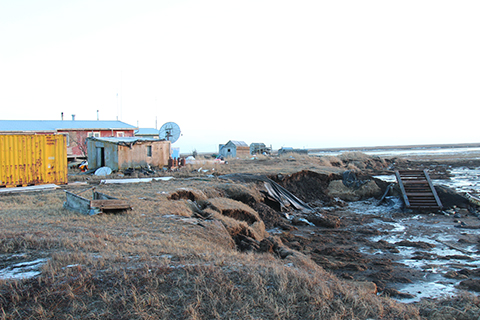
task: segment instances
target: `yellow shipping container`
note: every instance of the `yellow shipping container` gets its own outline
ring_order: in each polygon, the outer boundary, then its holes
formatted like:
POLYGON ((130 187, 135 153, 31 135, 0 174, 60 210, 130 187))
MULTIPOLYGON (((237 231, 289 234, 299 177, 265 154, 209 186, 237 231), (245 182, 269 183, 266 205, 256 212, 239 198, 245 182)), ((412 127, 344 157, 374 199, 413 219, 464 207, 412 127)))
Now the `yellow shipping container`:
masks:
POLYGON ((13 187, 54 183, 55 184, 66 184, 68 180, 66 137, 60 134, 36 135, 13 135, 0 135, 0 187, 13 187))

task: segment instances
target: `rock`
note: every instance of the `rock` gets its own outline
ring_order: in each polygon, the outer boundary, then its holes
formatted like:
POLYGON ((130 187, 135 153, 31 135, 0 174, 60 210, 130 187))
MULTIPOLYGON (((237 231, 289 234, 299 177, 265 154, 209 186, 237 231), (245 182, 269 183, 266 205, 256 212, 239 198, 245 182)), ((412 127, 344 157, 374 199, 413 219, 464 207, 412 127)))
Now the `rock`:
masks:
POLYGON ((464 289, 477 292, 480 292, 480 280, 474 279, 468 279, 468 280, 461 281, 457 287, 461 289, 464 289))
POLYGON ((381 293, 383 294, 392 297, 400 298, 405 299, 410 299, 415 297, 416 296, 411 294, 405 293, 403 293, 395 289, 391 288, 385 288, 385 290, 381 293))
POLYGON ((382 190, 378 186, 375 181, 372 180, 363 185, 358 188, 352 188, 345 186, 342 180, 334 180, 329 183, 327 191, 330 196, 334 198, 339 198, 345 201, 357 201, 369 198, 376 197, 380 197, 382 194, 382 190))
POLYGON ((424 252, 420 252, 418 251, 414 253, 414 254, 411 258, 411 259, 416 260, 433 260, 438 258, 436 254, 424 252))
POLYGON ((465 279, 469 278, 467 276, 463 274, 459 274, 458 272, 452 271, 448 271, 448 272, 444 274, 444 277, 451 279, 465 279))
POLYGON ((282 244, 281 245, 281 241, 276 238, 273 237, 269 237, 264 239, 260 242, 259 249, 259 251, 262 252, 275 253, 279 248, 282 244))
POLYGON ((361 227, 355 231, 357 231, 359 233, 367 235, 378 235, 387 234, 387 232, 383 232, 373 228, 369 227, 361 227))
POLYGON ((308 217, 309 221, 316 225, 317 227, 334 228, 338 228, 340 225, 340 219, 337 217, 329 217, 317 215, 313 215, 308 217))
POLYGON ((289 256, 294 254, 294 252, 285 248, 286 247, 280 247, 277 251, 278 255, 283 259, 287 258, 289 256))
POLYGON ((260 246, 260 242, 250 237, 240 234, 238 234, 235 238, 235 242, 237 246, 240 251, 258 251, 260 246))
POLYGON ((467 276, 468 277, 480 277, 480 268, 475 268, 477 269, 463 269, 459 271, 459 273, 467 276))
POLYGON ((412 247, 424 249, 429 249, 437 247, 433 244, 421 241, 417 241, 413 242, 408 240, 401 240, 403 241, 396 242, 395 245, 399 246, 412 247))

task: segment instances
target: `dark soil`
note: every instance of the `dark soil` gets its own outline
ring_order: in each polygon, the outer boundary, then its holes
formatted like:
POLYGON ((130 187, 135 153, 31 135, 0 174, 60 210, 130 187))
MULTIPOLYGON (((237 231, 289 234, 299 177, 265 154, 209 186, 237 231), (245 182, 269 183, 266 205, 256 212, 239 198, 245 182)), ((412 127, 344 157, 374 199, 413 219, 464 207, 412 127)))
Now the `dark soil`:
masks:
MULTIPOLYGON (((279 228, 279 237, 283 245, 308 255, 319 265, 341 278, 362 281, 370 281, 376 284, 379 292, 402 299, 410 299, 412 295, 396 289, 402 285, 420 281, 427 275, 424 271, 412 268, 401 261, 398 254, 404 246, 416 251, 410 258, 420 262, 438 259, 461 261, 463 254, 439 256, 431 251, 436 245, 422 241, 403 240, 392 243, 383 240, 371 241, 372 236, 390 235, 390 230, 378 229, 378 223, 394 223, 403 219, 414 224, 413 216, 420 215, 422 222, 418 227, 412 225, 405 233, 409 236, 434 236, 438 234, 450 234, 458 238, 452 247, 460 247, 464 244, 475 244, 480 251, 480 237, 478 233, 466 232, 458 232, 459 221, 441 212, 416 212, 401 210, 393 210, 387 215, 361 214, 350 211, 342 204, 328 196, 327 188, 331 181, 342 179, 339 174, 324 174, 308 171, 302 171, 291 175, 270 177, 305 202, 316 208, 317 212, 325 219, 337 222, 327 226, 316 223, 313 215, 299 213, 292 211, 286 214, 300 216, 314 223, 315 226, 299 223, 292 226, 294 220, 286 220, 284 212, 280 212, 263 203, 257 203, 254 208, 260 215, 268 229, 279 228), (328 211, 320 208, 330 206, 328 211)), ((448 188, 440 188, 438 194, 445 206, 444 210, 466 208, 471 205, 464 198, 448 188)), ((474 272, 463 271, 462 277, 469 277, 456 287, 474 292, 478 290, 479 275, 474 272)), ((474 213, 463 210, 462 222, 466 225, 473 226, 480 225, 480 221, 474 213)), ((448 178, 449 174, 446 168, 435 168, 436 176, 448 178)), ((379 180, 378 184, 384 192, 388 184, 379 180)), ((408 167, 410 163, 404 161, 403 166, 408 167)), ((365 175, 361 178, 374 178, 365 175)), ((470 257, 463 255, 467 261, 470 257)))

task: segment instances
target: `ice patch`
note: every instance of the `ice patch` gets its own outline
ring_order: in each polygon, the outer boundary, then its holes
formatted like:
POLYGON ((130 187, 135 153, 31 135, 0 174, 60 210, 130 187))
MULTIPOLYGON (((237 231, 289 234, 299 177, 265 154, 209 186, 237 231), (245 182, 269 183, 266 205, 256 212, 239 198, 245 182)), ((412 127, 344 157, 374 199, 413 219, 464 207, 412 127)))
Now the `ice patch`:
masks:
POLYGON ((430 282, 427 282, 408 284, 400 288, 401 293, 406 293, 414 295, 415 297, 411 299, 396 299, 404 303, 408 303, 417 302, 424 298, 430 298, 432 299, 445 297, 456 294, 459 291, 450 283, 446 283, 444 284, 439 281, 434 281, 430 282))
POLYGON ((12 280, 25 279, 32 278, 40 274, 41 274, 40 268, 46 263, 47 259, 37 259, 37 260, 26 262, 21 262, 0 270, 0 280, 12 280))
POLYGON ((406 228, 405 226, 398 223, 392 223, 392 224, 394 227, 395 228, 390 231, 392 232, 404 232, 406 228))

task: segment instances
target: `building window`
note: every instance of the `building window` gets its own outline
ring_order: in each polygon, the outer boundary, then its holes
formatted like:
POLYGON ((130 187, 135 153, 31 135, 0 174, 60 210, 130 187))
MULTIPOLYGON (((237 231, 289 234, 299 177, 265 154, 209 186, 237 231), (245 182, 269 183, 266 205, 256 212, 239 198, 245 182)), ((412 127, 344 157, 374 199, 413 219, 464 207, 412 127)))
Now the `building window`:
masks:
POLYGON ((67 146, 70 146, 70 138, 69 133, 67 133, 65 134, 66 138, 66 142, 67 146))
POLYGON ((100 132, 95 132, 91 131, 93 132, 88 132, 87 136, 89 137, 93 137, 97 138, 100 137, 100 132))
POLYGON ((150 157, 152 156, 152 146, 147 146, 147 156, 150 157))
POLYGON ((117 137, 124 137, 124 132, 117 132, 117 137))

